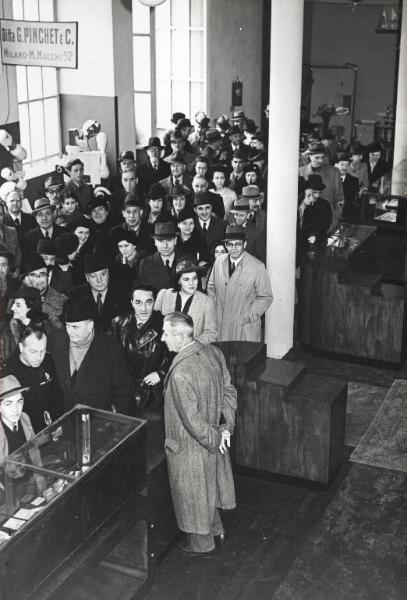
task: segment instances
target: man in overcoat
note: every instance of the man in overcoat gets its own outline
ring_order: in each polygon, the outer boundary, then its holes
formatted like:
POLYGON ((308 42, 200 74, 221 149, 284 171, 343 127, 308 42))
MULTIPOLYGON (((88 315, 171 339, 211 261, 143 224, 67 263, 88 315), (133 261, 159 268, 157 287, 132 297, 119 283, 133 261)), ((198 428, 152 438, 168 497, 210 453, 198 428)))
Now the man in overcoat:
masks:
POLYGON ((185 543, 179 549, 192 556, 208 556, 214 552, 215 542, 224 543, 224 530, 218 509, 233 509, 236 505, 231 464, 227 450, 234 427, 237 398, 237 393, 231 382, 222 352, 216 347, 193 340, 193 320, 189 315, 175 312, 165 316, 162 337, 170 351, 177 353, 165 379, 165 445, 172 498, 178 526, 186 535, 185 543))
POLYGON ((246 251, 247 244, 245 229, 238 225, 229 225, 226 230, 225 245, 228 252, 217 257, 210 275, 207 287, 208 295, 214 298, 219 328, 218 335, 218 341, 261 341, 261 318, 271 304, 273 299, 269 276, 263 263, 246 251))

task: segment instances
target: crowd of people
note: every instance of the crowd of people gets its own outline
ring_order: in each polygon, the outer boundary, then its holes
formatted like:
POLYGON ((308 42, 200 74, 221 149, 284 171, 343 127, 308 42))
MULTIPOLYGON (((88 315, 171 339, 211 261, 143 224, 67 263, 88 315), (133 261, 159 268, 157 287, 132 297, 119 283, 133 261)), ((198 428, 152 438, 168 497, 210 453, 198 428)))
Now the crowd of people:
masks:
MULTIPOLYGON (((217 118, 212 127, 206 113, 198 112, 193 123, 182 113, 172 114, 172 125, 162 140, 152 136, 144 150, 144 160, 137 162, 133 150, 123 150, 117 159, 118 173, 95 188, 86 182, 83 163, 77 156, 67 164, 68 182, 56 171, 44 179, 44 194, 32 201, 31 212, 23 211, 22 193, 11 181, 0 187, 0 358, 0 460, 78 403, 165 423, 166 436, 171 458, 169 468, 179 528, 190 533, 192 508, 186 509, 185 498, 177 505, 179 472, 186 465, 177 459, 180 429, 186 428, 195 453, 197 442, 210 454, 219 448, 224 455, 233 429, 236 396, 220 352, 210 344, 216 341, 262 341, 262 318, 274 299, 266 266, 266 143, 253 121, 240 111, 217 118), (218 427, 222 414, 226 425, 218 427)), ((353 218, 361 194, 389 169, 376 147, 369 148, 369 162, 362 161, 363 149, 355 143, 349 153, 331 154, 320 140, 312 138, 306 151, 307 163, 300 166, 298 235, 300 244, 324 239, 345 216, 353 218)), ((202 522, 194 533, 220 535, 223 527, 213 509, 216 493, 212 489, 209 506, 203 502, 202 522)), ((212 552, 213 539, 191 538, 186 552, 212 552)), ((234 504, 233 490, 228 489, 227 508, 234 504)), ((211 479, 206 472, 202 485, 211 479)))

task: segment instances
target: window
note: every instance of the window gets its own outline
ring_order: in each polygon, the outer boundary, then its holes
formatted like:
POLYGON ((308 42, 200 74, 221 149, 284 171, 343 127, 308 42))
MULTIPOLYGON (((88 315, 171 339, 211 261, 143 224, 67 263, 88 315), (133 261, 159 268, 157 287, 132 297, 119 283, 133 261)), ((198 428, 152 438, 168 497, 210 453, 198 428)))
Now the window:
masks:
MULTIPOLYGON (((55 157, 59 157, 61 144, 60 139, 60 125, 58 95, 57 75, 56 68, 16 66, 17 91, 21 144, 27 151, 27 157, 24 162, 25 166, 41 167, 41 163, 55 157)), ((13 18, 32 21, 54 21, 54 0, 13 0, 13 18)))
POLYGON ((137 144, 145 144, 149 136, 154 132, 162 137, 170 123, 171 113, 183 111, 190 118, 199 110, 206 110, 206 22, 207 0, 168 0, 153 10, 141 5, 137 0, 133 0, 133 53, 134 75, 134 101, 137 144))
POLYGON ((156 126, 161 134, 168 128, 170 117, 173 112, 182 112, 192 118, 198 110, 206 110, 206 0, 169 0, 155 9, 156 87, 156 126))

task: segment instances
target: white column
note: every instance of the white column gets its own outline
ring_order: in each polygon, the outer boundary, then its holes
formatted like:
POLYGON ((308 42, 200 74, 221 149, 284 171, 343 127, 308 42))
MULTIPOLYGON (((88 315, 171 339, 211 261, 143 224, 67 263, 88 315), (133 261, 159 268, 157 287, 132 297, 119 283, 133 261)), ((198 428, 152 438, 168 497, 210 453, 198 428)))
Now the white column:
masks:
POLYGON ((402 14, 400 44, 399 57, 397 98, 395 127, 394 154, 391 194, 407 195, 407 0, 403 0, 402 5, 402 14))
POLYGON ((266 315, 266 326, 265 337, 268 357, 280 358, 292 348, 295 298, 295 264, 298 170, 302 65, 303 25, 304 0, 272 0, 271 21, 269 148, 268 169, 267 224, 267 269, 271 278, 274 300, 266 315))

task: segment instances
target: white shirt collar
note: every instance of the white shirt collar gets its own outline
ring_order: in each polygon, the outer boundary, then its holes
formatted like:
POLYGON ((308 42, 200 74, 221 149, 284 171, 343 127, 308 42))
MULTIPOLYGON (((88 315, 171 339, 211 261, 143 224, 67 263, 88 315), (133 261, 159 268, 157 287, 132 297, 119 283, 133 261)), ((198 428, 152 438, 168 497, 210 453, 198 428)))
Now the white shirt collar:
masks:
POLYGON ((107 289, 103 292, 96 292, 96 291, 92 289, 92 294, 94 298, 95 302, 97 302, 97 299, 98 293, 101 293, 101 297, 102 303, 104 303, 106 296, 108 290, 107 289))
POLYGON ((161 255, 160 255, 164 265, 166 265, 166 263, 168 260, 171 268, 175 258, 175 252, 171 255, 172 256, 164 257, 161 255))
POLYGON ((230 256, 229 254, 229 257, 231 261, 234 265, 235 267, 240 263, 243 258, 245 254, 245 252, 243 252, 243 253, 237 260, 233 260, 230 256))
POLYGON ((204 225, 206 222, 207 228, 209 228, 211 219, 211 217, 206 221, 202 221, 199 217, 199 222, 202 229, 204 228, 204 225))

